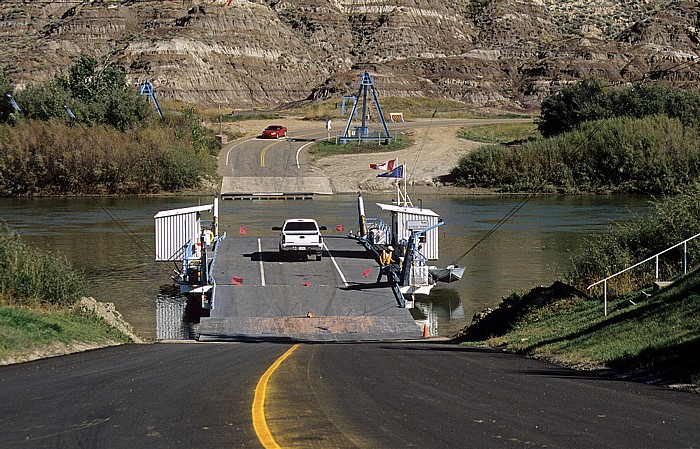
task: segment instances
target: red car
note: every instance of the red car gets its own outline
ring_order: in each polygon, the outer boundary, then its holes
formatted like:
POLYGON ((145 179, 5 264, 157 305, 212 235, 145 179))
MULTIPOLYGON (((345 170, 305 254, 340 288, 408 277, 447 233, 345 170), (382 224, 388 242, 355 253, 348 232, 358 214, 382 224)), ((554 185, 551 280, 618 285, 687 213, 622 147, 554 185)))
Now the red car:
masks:
POLYGON ((276 139, 282 137, 286 137, 288 129, 281 125, 271 125, 266 128, 262 133, 261 137, 268 138, 274 138, 276 139))

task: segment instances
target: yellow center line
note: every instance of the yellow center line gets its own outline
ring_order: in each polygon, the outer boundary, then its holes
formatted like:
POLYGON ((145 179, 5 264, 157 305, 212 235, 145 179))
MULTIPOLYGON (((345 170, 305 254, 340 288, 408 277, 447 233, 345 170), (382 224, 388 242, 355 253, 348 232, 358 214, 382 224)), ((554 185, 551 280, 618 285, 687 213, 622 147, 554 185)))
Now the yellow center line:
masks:
POLYGON ((266 371, 260 379, 256 387, 252 409, 253 424, 255 432, 263 446, 267 449, 280 449, 280 447, 273 437, 266 423, 264 411, 264 405, 268 380, 285 359, 290 356, 295 349, 300 345, 295 344, 274 362, 266 371))
POLYGON ((265 148, 261 151, 260 160, 260 167, 265 167, 265 154, 268 149, 277 143, 279 143, 279 141, 275 142, 274 142, 264 147, 265 148))
MULTIPOLYGON (((265 154, 268 149, 274 145, 290 138, 287 135, 287 139, 283 140, 277 140, 274 142, 268 145, 261 151, 260 160, 260 167, 265 167, 265 154)), ((294 138, 302 138, 313 135, 320 133, 318 131, 315 131, 304 134, 295 135, 294 138)))

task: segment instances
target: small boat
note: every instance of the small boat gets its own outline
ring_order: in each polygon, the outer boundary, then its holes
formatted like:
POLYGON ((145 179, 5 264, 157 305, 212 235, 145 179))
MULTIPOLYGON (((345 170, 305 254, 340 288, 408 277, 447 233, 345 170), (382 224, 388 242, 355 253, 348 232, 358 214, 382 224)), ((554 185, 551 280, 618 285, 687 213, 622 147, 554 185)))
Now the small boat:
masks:
POLYGON ((429 267, 429 272, 431 276, 435 281, 447 283, 458 281, 462 278, 466 267, 457 265, 449 265, 444 268, 440 268, 433 266, 429 267))

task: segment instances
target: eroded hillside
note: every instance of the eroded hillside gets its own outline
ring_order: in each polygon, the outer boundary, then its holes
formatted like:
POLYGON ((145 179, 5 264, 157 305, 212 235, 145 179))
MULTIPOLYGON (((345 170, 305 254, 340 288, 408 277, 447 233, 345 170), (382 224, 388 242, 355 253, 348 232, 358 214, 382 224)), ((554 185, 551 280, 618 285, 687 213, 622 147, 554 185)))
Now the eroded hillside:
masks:
POLYGON ((457 99, 475 107, 525 110, 538 107, 540 100, 560 85, 587 76, 600 76, 616 84, 660 78, 683 87, 698 88, 700 81, 698 27, 700 23, 700 6, 697 1, 649 0, 279 0, 143 0, 43 1, 0 0, 0 66, 17 88, 42 81, 66 70, 81 52, 124 66, 131 84, 150 79, 161 98, 229 108, 272 107, 306 99, 336 98, 355 91, 359 72, 367 67, 374 76, 382 96, 425 96, 457 99))

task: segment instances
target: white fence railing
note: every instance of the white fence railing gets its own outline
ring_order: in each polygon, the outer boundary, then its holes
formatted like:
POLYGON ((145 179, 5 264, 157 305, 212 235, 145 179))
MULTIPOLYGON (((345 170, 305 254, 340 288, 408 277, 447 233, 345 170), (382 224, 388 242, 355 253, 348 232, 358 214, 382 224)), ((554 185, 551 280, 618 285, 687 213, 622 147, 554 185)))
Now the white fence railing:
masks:
POLYGON ((604 298, 604 312, 606 317, 608 313, 607 308, 607 281, 619 275, 624 273, 652 260, 655 260, 655 280, 659 281, 659 257, 667 252, 672 250, 682 245, 683 247, 683 275, 687 274, 687 243, 699 237, 700 237, 700 233, 699 233, 691 237, 656 254, 648 258, 629 267, 590 285, 586 288, 589 290, 593 287, 602 283, 603 284, 604 298))

